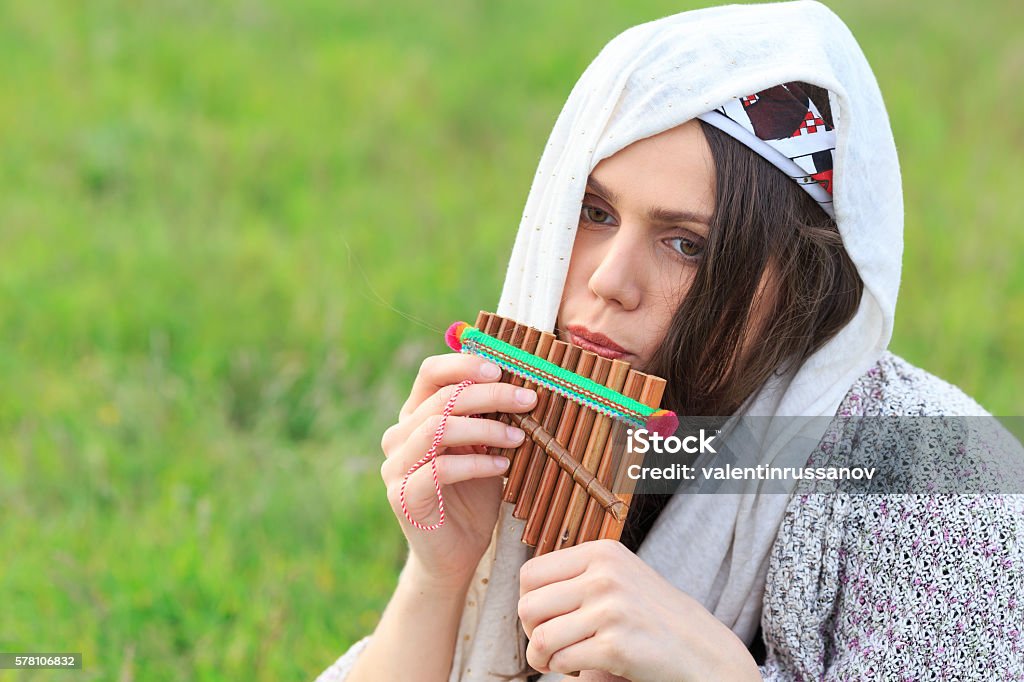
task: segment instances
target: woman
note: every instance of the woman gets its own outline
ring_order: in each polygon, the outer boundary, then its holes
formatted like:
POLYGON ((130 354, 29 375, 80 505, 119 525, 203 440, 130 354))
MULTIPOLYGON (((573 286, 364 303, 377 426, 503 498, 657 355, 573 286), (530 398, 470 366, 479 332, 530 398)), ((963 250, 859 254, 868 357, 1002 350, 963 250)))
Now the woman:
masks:
MULTIPOLYGON (((835 14, 814 1, 692 11, 633 28, 611 41, 584 73, 555 125, 527 202, 498 311, 611 357, 620 357, 670 380, 665 404, 683 414, 764 416, 755 444, 764 464, 820 462, 834 456, 827 419, 796 422, 786 417, 986 414, 964 393, 885 351, 892 332, 902 247, 902 200, 894 143, 877 84, 853 37, 835 14)), ((1024 674, 1024 612, 1016 597, 1024 587, 1021 499, 819 494, 802 483, 783 494, 764 494, 754 482, 737 494, 638 496, 621 542, 595 541, 527 561, 519 523, 499 503, 504 462, 482 453, 480 445, 507 447, 522 439, 520 431, 468 415, 531 410, 536 395, 498 382, 495 369, 471 356, 447 355, 425 360, 397 422, 384 434, 382 475, 410 546, 409 559, 379 626, 324 673, 321 680, 526 680, 535 669, 546 681, 582 669, 581 679, 680 680, 900 679, 930 671, 939 679, 1007 679, 1024 674), (407 521, 398 495, 405 473, 429 448, 446 406, 451 408, 437 460, 448 520, 437 532, 421 532, 407 521)), ((430 473, 425 466, 410 477, 405 495, 410 516, 423 524, 438 520, 430 473)))

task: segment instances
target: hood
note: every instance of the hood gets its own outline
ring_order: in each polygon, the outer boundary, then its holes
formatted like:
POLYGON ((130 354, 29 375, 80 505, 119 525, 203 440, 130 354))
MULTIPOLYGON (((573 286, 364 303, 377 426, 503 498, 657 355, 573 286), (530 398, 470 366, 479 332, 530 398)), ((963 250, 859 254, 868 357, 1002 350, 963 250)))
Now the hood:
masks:
POLYGON ((844 244, 864 283, 866 291, 854 320, 809 362, 848 384, 886 349, 892 335, 902 256, 903 230, 902 188, 895 146, 883 99, 869 64, 848 28, 829 8, 812 0, 794 2, 727 6, 687 12, 633 27, 613 39, 587 68, 571 92, 546 145, 525 206, 497 311, 545 330, 554 327, 587 178, 598 162, 632 143, 693 119, 734 99, 788 81, 803 81, 828 89, 837 138, 834 173, 834 213, 844 244))

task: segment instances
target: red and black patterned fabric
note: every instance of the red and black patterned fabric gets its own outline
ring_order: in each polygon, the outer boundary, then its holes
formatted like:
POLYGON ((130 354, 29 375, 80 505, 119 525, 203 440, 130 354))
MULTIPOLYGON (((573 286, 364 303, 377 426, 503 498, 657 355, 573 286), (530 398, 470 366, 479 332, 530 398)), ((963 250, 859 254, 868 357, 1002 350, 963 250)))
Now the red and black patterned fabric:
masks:
POLYGON ((802 82, 789 82, 733 99, 722 106, 698 117, 747 145, 788 175, 815 199, 830 216, 834 217, 832 202, 833 188, 833 165, 836 142, 835 124, 827 90, 802 82))

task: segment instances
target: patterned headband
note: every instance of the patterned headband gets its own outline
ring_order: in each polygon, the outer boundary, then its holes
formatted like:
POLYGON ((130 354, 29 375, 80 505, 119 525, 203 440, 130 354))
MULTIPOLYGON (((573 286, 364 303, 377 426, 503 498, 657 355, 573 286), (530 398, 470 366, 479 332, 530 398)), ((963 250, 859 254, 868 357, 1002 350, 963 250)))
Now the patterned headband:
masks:
POLYGON ((829 216, 835 217, 832 200, 833 190, 833 165, 836 142, 836 135, 827 90, 798 82, 788 82, 756 93, 731 100, 721 107, 697 117, 724 132, 750 148, 784 172, 813 197, 829 216))

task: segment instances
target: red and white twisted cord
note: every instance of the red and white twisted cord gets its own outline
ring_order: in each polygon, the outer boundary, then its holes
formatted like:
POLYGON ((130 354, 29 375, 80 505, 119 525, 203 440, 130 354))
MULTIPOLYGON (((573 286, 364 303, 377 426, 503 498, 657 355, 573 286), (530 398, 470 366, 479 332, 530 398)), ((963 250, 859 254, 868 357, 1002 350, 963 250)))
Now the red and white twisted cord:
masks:
POLYGON ((402 510, 407 520, 416 528, 426 531, 432 531, 441 528, 445 523, 445 508, 436 463, 436 452, 444 435, 447 420, 454 408, 457 399, 462 390, 475 382, 469 380, 465 380, 459 383, 448 400, 442 413, 440 422, 435 432, 431 446, 427 453, 411 467, 405 475, 400 490, 400 502, 402 510), (438 508, 440 515, 439 521, 431 525, 424 525, 414 520, 408 510, 405 498, 405 488, 410 476, 427 462, 431 463, 433 479, 438 501, 438 508))

